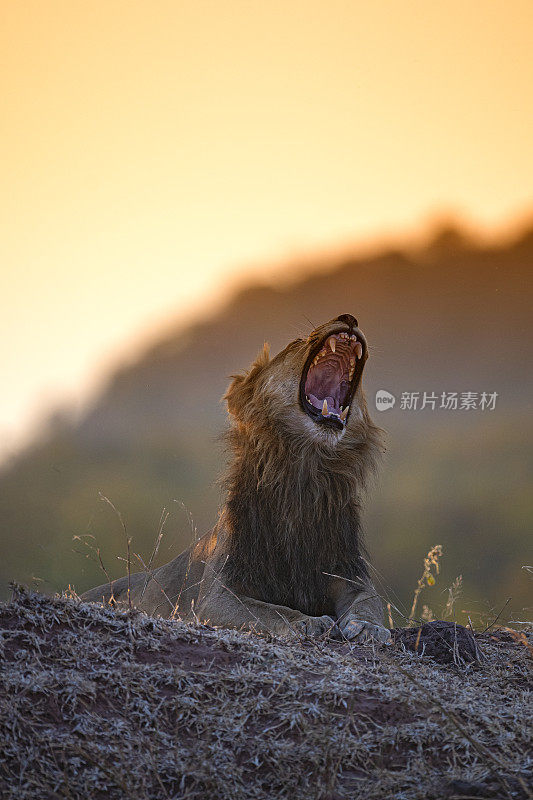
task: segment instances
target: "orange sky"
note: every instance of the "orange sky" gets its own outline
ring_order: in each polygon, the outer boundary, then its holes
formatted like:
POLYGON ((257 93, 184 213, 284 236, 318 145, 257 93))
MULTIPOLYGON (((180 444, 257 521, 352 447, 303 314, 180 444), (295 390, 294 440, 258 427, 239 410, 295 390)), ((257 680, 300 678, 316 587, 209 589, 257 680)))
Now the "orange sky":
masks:
POLYGON ((185 319, 211 305, 227 283, 245 275, 271 277, 287 257, 391 231, 412 230, 439 209, 450 209, 484 226, 500 225, 533 206, 532 103, 533 6, 530 1, 381 0, 344 2, 201 0, 89 0, 4 0, 0 13, 0 70, 2 86, 0 216, 1 355, 0 454, 17 441, 34 418, 58 398, 80 398, 117 356, 172 315, 185 319))

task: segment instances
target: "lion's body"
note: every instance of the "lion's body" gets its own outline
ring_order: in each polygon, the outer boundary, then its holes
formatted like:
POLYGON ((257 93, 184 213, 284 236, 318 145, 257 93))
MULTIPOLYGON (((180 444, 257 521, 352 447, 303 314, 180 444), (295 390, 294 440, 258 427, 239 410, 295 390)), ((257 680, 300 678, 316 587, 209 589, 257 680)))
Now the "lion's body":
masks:
POLYGON ((108 602, 112 596, 117 603, 128 604, 128 586, 131 605, 151 615, 165 617, 178 615, 185 617, 189 615, 197 602, 205 567, 205 561, 216 539, 216 531, 211 531, 203 536, 199 541, 168 563, 149 573, 144 572, 132 574, 129 580, 127 576, 91 590, 83 595, 84 599, 108 602))
POLYGON ((336 320, 315 331, 307 341, 296 340, 271 361, 266 349, 245 376, 235 377, 226 396, 233 423, 228 434, 228 446, 234 456, 226 479, 227 499, 214 529, 169 563, 151 572, 136 574, 86 592, 84 600, 125 603, 131 604, 151 615, 186 617, 225 627, 246 628, 282 635, 297 631, 317 635, 333 627, 348 638, 355 638, 364 632, 385 641, 388 634, 381 626, 382 606, 369 579, 367 563, 362 545, 360 515, 363 492, 381 449, 381 431, 370 421, 360 383, 354 391, 350 415, 342 432, 315 424, 299 406, 298 388, 304 364, 316 343, 339 326, 336 320))

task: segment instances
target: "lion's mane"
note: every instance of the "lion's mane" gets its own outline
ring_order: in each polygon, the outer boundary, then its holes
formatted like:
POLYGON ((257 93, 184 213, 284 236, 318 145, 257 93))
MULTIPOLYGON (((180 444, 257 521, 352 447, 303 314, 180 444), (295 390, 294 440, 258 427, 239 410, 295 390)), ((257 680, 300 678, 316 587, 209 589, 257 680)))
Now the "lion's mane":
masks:
MULTIPOLYGON (((361 584, 368 582, 368 568, 361 527, 361 506, 362 496, 382 451, 382 431, 373 424, 366 413, 355 427, 348 429, 335 448, 299 434, 291 427, 269 415, 249 414, 247 426, 233 426, 226 436, 232 459, 225 481, 228 497, 223 519, 228 533, 228 554, 225 573, 240 593, 267 602, 287 606, 311 615, 332 614, 334 610, 328 597, 328 585, 333 574, 361 584)), ((249 385, 242 385, 246 403, 254 396, 249 385)), ((232 402, 238 405, 238 397, 232 396, 232 402)), ((241 388, 233 386, 233 394, 241 388)))

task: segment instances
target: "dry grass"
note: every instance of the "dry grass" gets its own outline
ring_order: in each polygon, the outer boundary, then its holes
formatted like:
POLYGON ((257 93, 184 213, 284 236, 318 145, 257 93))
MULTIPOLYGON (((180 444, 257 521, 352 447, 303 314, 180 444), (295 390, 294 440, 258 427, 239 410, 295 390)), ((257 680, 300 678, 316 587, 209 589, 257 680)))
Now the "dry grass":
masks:
POLYGON ((275 798, 334 800, 362 798, 531 798, 531 743, 533 736, 531 705, 531 634, 498 630, 475 637, 486 658, 480 664, 440 663, 405 650, 400 640, 389 648, 309 641, 292 643, 177 621, 154 620, 136 612, 117 612, 70 598, 50 598, 16 589, 11 603, 0 607, 0 736, 0 796, 4 798, 104 798, 244 800, 275 798))
MULTIPOLYGON (((422 574, 418 580, 413 599, 408 625, 411 626, 416 624, 416 618, 415 614, 420 594, 426 585, 431 586, 435 586, 435 577, 432 571, 433 566, 437 575, 440 571, 440 567, 439 560, 442 555, 442 545, 436 545, 430 549, 424 560, 424 565, 422 574)), ((432 612, 428 608, 425 616, 430 617, 432 612)))

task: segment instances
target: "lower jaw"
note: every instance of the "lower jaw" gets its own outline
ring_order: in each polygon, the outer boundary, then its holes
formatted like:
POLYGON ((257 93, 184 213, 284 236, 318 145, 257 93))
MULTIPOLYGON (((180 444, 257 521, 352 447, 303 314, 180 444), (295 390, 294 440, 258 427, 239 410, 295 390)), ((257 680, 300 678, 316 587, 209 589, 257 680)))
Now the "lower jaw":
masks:
POLYGON ((306 412, 308 416, 317 427, 330 430, 337 432, 343 432, 346 426, 339 418, 331 417, 315 417, 311 415, 306 412))
POLYGON ((358 389, 361 379, 361 374, 356 377, 356 381, 351 387, 348 395, 344 401, 344 405, 339 408, 344 408, 344 418, 341 418, 341 411, 335 411, 333 415, 323 415, 319 409, 313 406, 311 411, 306 400, 305 391, 305 382, 300 384, 300 404, 302 409, 313 423, 320 428, 340 432, 345 430, 349 419, 352 413, 351 407, 358 389))
POLYGON ((361 366, 350 387, 347 395, 338 409, 333 410, 326 407, 319 409, 315 405, 310 403, 306 395, 306 382, 303 375, 300 384, 300 404, 302 409, 307 415, 317 426, 330 428, 332 430, 341 431, 345 430, 349 418, 352 412, 350 408, 358 389, 361 379, 363 370, 361 366))

